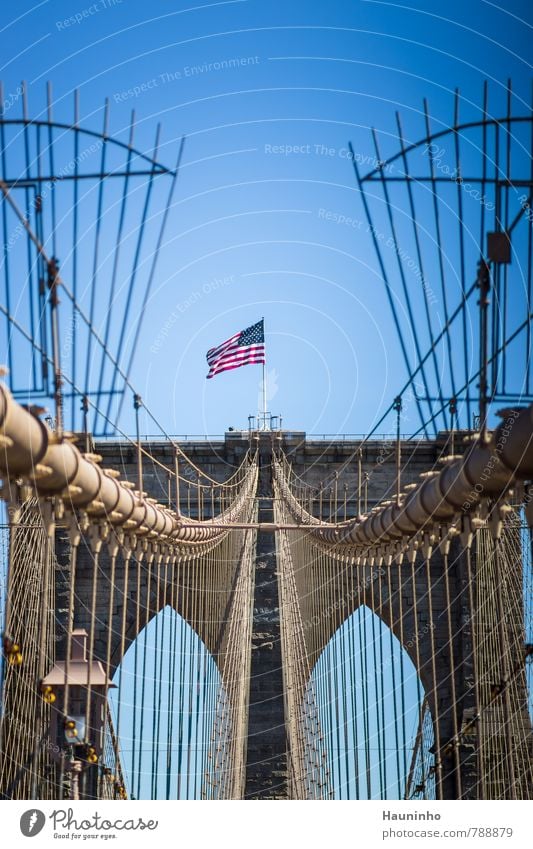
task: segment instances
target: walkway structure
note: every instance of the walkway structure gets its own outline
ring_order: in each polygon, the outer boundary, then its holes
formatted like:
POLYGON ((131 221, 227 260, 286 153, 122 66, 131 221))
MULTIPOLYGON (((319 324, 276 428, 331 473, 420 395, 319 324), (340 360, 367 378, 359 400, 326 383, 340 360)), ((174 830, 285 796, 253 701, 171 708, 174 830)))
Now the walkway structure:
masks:
MULTIPOLYGON (((529 381, 531 280, 530 173, 511 180, 511 129, 532 131, 531 116, 488 120, 486 98, 482 120, 446 131, 455 144, 457 202, 459 301, 452 309, 442 248, 439 197, 442 160, 429 127, 422 143, 406 147, 399 127, 400 153, 384 161, 375 138, 378 169, 362 178, 352 151, 360 195, 387 293, 399 284, 413 327, 415 310, 405 272, 406 257, 417 255, 418 297, 431 306, 424 237, 416 218, 416 187, 428 182, 435 203, 436 271, 447 312, 445 328, 437 335, 428 310, 427 344, 411 362, 393 297, 391 302, 409 379, 389 409, 397 412, 397 438, 315 442, 300 434, 269 430, 228 433, 221 444, 185 445, 169 438, 154 444, 140 439, 138 412, 143 402, 128 381, 135 349, 110 351, 110 323, 103 340, 95 331, 100 242, 96 227, 94 271, 88 313, 60 275, 57 260, 46 253, 45 225, 57 234, 55 201, 48 206, 44 172, 28 161, 24 176, 10 177, 3 161, 4 223, 18 218, 29 271, 40 284, 29 292, 29 329, 13 315, 8 296, 3 310, 9 329, 29 344, 30 400, 53 397, 56 415, 46 424, 41 407, 21 405, 23 348, 9 346, 10 385, 0 383, 0 473, 7 512, 3 639, 0 792, 3 798, 192 798, 207 799, 273 798, 522 799, 532 793, 531 658, 533 419, 529 381), (471 129, 481 134, 481 169, 472 176, 483 196, 475 282, 465 283, 472 245, 467 246, 460 148, 471 129), (69 293, 76 334, 80 323, 102 358, 96 381, 74 354, 68 378, 59 355, 59 292, 69 293), (134 440, 97 441, 111 429, 128 389, 133 392, 138 431, 134 440), (405 190, 415 253, 401 254, 390 180, 405 190), (407 387, 420 416, 419 439, 400 440, 400 414, 407 387), (526 294, 516 302, 509 267, 511 244, 526 258, 526 294), (473 342, 463 331, 474 293, 478 295, 477 370, 469 372, 473 342), (498 150, 507 145, 506 174, 488 172, 492 136, 498 150), (390 234, 379 235, 372 211, 377 180, 390 234), (447 356, 449 386, 431 376, 441 356, 447 356), (31 217, 21 213, 15 188, 33 196, 31 217), (489 428, 490 407, 502 404, 501 425, 489 428), (489 290, 502 306, 502 318, 489 308, 489 290), (36 320, 40 309, 50 310, 48 331, 36 320), (496 211, 489 228, 486 209, 492 197, 496 211), (413 156, 430 174, 413 173, 413 156), (506 359, 521 344, 526 358, 506 359), (73 401, 82 400, 81 418, 73 401)), ((116 176, 124 182, 116 254, 108 273, 115 282, 133 161, 149 184, 131 269, 134 287, 153 180, 170 179, 158 248, 177 176, 134 150, 131 138, 116 176)), ((49 134, 48 153, 58 131, 76 140, 75 164, 53 180, 94 180, 102 207, 106 190, 107 127, 98 141, 99 171, 82 173, 78 119, 71 127, 46 122, 29 122, 26 104, 22 121, 1 121, 2 133, 49 134)), ((129 321, 127 300, 119 321, 124 333, 129 321)), ((4 264, 7 297, 11 254, 4 264)), ((517 168, 524 165, 525 135, 517 168)))

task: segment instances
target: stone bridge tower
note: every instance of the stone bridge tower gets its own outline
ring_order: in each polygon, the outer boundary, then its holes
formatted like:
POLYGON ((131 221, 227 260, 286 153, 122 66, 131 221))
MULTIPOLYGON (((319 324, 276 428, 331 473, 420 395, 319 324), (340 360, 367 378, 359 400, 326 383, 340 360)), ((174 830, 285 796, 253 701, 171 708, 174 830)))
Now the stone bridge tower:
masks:
MULTIPOLYGON (((485 753, 479 751, 479 725, 476 721, 476 687, 493 688, 498 686, 483 669, 482 629, 494 625, 486 611, 481 611, 476 623, 469 618, 468 574, 471 569, 479 582, 489 582, 492 574, 485 564, 490 535, 471 549, 468 559, 460 540, 452 542, 449 552, 434 552, 429 561, 421 551, 386 565, 343 566, 340 581, 346 581, 349 569, 357 568, 357 582, 365 588, 364 601, 391 629, 417 668, 433 719, 434 734, 442 755, 435 765, 444 798, 457 798, 459 785, 462 798, 478 798, 480 757, 493 758, 504 730, 496 714, 485 720, 484 738, 492 740, 485 753), (452 744, 459 731, 462 745, 452 744)), ((255 574, 245 796, 250 799, 288 799, 287 742, 283 681, 275 533, 269 529, 256 533, 255 574)), ((327 494, 334 484, 348 518, 357 514, 359 497, 367 511, 393 492, 396 484, 395 453, 388 439, 366 442, 358 460, 359 442, 345 440, 329 441, 306 439, 303 433, 258 434, 260 465, 257 499, 258 522, 273 522, 272 452, 282 448, 297 475, 322 493, 322 518, 327 520, 330 504, 327 494)), ((174 597, 163 566, 148 594, 144 577, 147 573, 129 562, 129 581, 123 556, 118 556, 112 566, 109 551, 104 547, 99 556, 99 567, 108 578, 100 583, 97 597, 92 599, 94 557, 89 545, 79 547, 75 627, 94 628, 94 655, 106 663, 107 623, 111 608, 122 610, 126 623, 126 642, 115 640, 110 649, 111 668, 115 671, 129 645, 155 614, 168 604, 187 617, 186 588, 174 597)), ((249 445, 249 434, 227 433, 223 442, 191 441, 182 446, 193 462, 214 478, 223 482, 240 463, 249 445)), ((403 483, 415 481, 421 473, 433 468, 447 448, 445 436, 439 440, 402 443, 403 483)), ((157 462, 145 461, 143 472, 144 489, 161 503, 168 501, 168 481, 161 467, 172 467, 173 451, 167 442, 152 442, 146 446, 157 462)), ((124 442, 106 442, 95 445, 106 467, 117 469, 125 479, 136 481, 136 452, 124 442)), ((523 640, 521 610, 508 610, 506 620, 509 642, 514 645, 523 640)), ((343 599, 340 617, 331 615, 331 633, 358 607, 358 600, 343 599)), ((59 576, 68 581, 68 543, 58 545, 59 576)), ((195 513, 194 479, 189 487, 183 483, 181 497, 195 513)), ((528 723, 525 681, 521 680, 524 705, 524 724, 528 723)), ((216 659, 220 645, 206 640, 207 647, 216 659)), ((492 798, 491 787, 483 787, 482 795, 492 798)), ((201 631, 201 626, 189 617, 189 623, 201 631)), ((514 542, 521 546, 518 530, 514 542)))

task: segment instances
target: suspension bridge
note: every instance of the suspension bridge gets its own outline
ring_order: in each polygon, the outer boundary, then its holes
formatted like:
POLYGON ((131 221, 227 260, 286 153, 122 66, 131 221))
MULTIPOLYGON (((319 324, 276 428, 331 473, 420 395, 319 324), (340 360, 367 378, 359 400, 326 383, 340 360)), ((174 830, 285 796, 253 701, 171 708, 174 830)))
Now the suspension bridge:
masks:
POLYGON ((421 141, 407 144, 398 118, 397 152, 385 158, 373 133, 377 167, 363 175, 351 146, 354 183, 400 343, 407 379, 371 432, 363 436, 319 438, 278 428, 271 417, 215 439, 183 439, 167 434, 131 384, 130 373, 178 180, 185 143, 179 144, 174 169, 158 162, 158 130, 152 156, 135 150, 133 117, 128 144, 111 139, 107 106, 102 133, 81 129, 77 95, 72 124, 54 122, 50 89, 46 116, 30 120, 25 89, 22 118, 0 119, 3 256, 3 313, 8 340, 0 392, 0 471, 6 515, 1 535, 5 570, 2 598, 3 636, 0 793, 6 799, 523 799, 532 796, 532 563, 533 399, 530 374, 533 241, 531 222, 533 123, 531 112, 512 114, 510 83, 507 114, 492 119, 485 87, 480 120, 461 123, 459 93, 451 126, 433 132, 427 105, 421 141), (133 396, 136 433, 128 437, 118 423, 127 395, 133 396), (421 424, 409 437, 401 434, 402 405, 410 401, 421 424), (144 409, 160 435, 142 438, 138 414, 144 409), (379 437, 379 427, 392 413, 398 426, 392 438, 379 437), (437 292, 444 308, 439 328, 430 305, 437 292), (95 220, 82 241, 79 230, 87 215, 95 220), (43 418, 47 399, 53 402, 55 415, 43 418))

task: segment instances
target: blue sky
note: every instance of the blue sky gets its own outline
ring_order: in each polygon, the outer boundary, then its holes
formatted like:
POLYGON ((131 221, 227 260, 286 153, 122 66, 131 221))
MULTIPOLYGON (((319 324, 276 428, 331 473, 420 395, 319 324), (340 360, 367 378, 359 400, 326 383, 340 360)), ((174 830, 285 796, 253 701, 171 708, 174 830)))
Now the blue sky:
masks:
MULTIPOLYGON (((128 303, 126 270, 119 272, 117 307, 109 332, 109 348, 116 350, 121 332, 120 314, 130 308, 122 361, 138 341, 131 380, 160 423, 170 434, 221 433, 229 426, 246 427, 248 414, 258 411, 261 367, 246 367, 206 382, 206 350, 265 316, 270 410, 282 414, 285 427, 315 433, 366 433, 376 424, 406 380, 406 370, 349 156, 350 141, 362 172, 371 169, 376 157, 370 129, 375 126, 382 158, 398 151, 395 111, 400 110, 405 140, 412 143, 425 135, 423 99, 428 98, 434 131, 452 124, 455 87, 461 90, 460 121, 479 120, 483 81, 489 82, 489 117, 506 113, 506 78, 513 79, 512 112, 525 115, 531 102, 531 44, 533 8, 527 0, 509 2, 410 0, 404 4, 366 0, 333 0, 329 2, 236 0, 215 3, 118 0, 21 0, 1 12, 3 101, 6 119, 22 116, 21 80, 27 80, 30 117, 44 116, 47 80, 51 82, 54 120, 72 123, 74 89, 80 89, 80 125, 100 132, 104 118, 103 100, 110 98, 109 134, 124 142, 128 140, 131 109, 136 110, 135 148, 150 153, 158 121, 163 124, 158 159, 173 168, 182 136, 186 139, 180 173, 148 304, 142 296, 167 189, 162 179, 155 190, 136 296, 128 303)), ((104 335, 119 203, 117 185, 105 185, 97 286, 91 286, 98 199, 97 184, 86 181, 80 206, 77 285, 82 308, 90 310, 91 292, 96 292, 95 327, 104 335)), ((410 360, 416 362, 417 344, 428 349, 420 281, 409 262, 414 256, 408 211, 399 227, 407 288, 413 294, 415 331, 409 325, 398 265, 392 252, 384 252, 410 360)), ((452 307, 459 297, 457 228, 453 212, 457 186, 442 187, 442 201, 450 204, 443 216, 447 293, 452 307)), ((65 283, 74 287, 71 202, 60 186, 56 192, 62 218, 55 242, 45 232, 45 248, 58 254, 65 283)), ((30 326, 26 306, 32 283, 20 269, 26 243, 21 239, 9 253, 13 313, 24 327, 30 326)), ((72 345, 68 299, 63 296, 60 310, 65 372, 83 390, 88 339, 79 327, 76 374, 70 373, 72 345)), ((481 204, 462 193, 470 226, 465 279, 473 282, 479 251, 477 228, 481 204)), ((430 314, 434 327, 441 328, 444 318, 435 254, 425 273, 436 296, 430 314)), ((477 312, 474 298, 466 317, 468 375, 476 368, 477 312)), ((516 291, 525 291, 523 260, 526 231, 518 233, 510 280, 516 291)), ((9 340, 16 358, 18 387, 30 385, 31 376, 19 336, 9 340)), ((132 185, 132 206, 125 230, 134 234, 144 199, 143 181, 132 185)), ((13 135, 8 150, 10 174, 22 175, 23 138, 13 135)), ((420 427, 415 401, 406 395, 401 429, 409 435, 420 427)), ((507 387, 519 391, 524 353, 509 360, 507 387)), ((450 395, 450 364, 441 350, 435 364, 446 396, 450 395)), ((377 231, 387 240, 386 209, 378 200, 372 205, 377 231)), ((88 371, 89 389, 98 384, 100 361, 92 349, 88 371)), ((135 428, 129 394, 119 424, 129 434, 135 428)), ((58 170, 71 162, 72 150, 64 139, 58 141, 58 170)), ((419 219, 432 231, 431 211, 425 198, 417 198, 419 219)), ((476 166, 477 137, 464 147, 465 164, 476 166)), ((519 172, 523 174, 527 137, 517 134, 519 172)), ((436 159, 443 171, 451 163, 449 139, 436 159)), ((6 325, 1 323, 0 361, 7 361, 6 325)), ((462 352, 454 345, 451 358, 458 374, 463 367, 462 352)), ((158 430, 143 411, 140 429, 153 434, 158 430)), ((135 236, 124 244, 122 255, 134 253, 135 236)), ((382 433, 395 428, 391 414, 378 430, 382 433)), ((520 302, 510 304, 511 317, 520 317, 520 302)), ((428 369, 429 390, 435 391, 436 376, 428 369)), ((0 276, 0 303, 5 303, 4 277, 0 276)), ((392 198, 405 213, 405 195, 392 198)))
MULTIPOLYGON (((5 59, 2 71, 6 117, 21 117, 20 80, 27 79, 30 116, 44 112, 47 80, 52 82, 54 119, 71 123, 74 87, 80 90, 80 124, 95 131, 102 127, 104 98, 110 99, 109 132, 127 141, 131 109, 136 113, 135 147, 150 152, 157 122, 162 121, 160 160, 173 168, 182 135, 186 138, 181 170, 147 308, 140 295, 132 301, 123 357, 139 335, 131 380, 168 433, 218 433, 247 424, 247 415, 257 411, 262 368, 251 365, 206 382, 205 350, 265 316, 270 410, 283 415, 285 427, 314 433, 369 432, 405 382, 406 371, 347 151, 351 140, 362 172, 371 168, 376 155, 369 128, 376 127, 382 158, 397 151, 395 111, 399 109, 407 142, 425 136, 422 100, 428 98, 434 129, 451 124, 454 88, 461 87, 461 120, 479 120, 483 80, 489 80, 489 115, 505 113, 505 80, 513 79, 513 111, 524 115, 530 102, 531 66, 528 61, 533 14, 529 3, 449 2, 388 3, 363 0, 322 3, 245 0, 200 4, 105 0, 23 3, 2 12, 5 59), (135 321, 142 311, 142 327, 137 332, 135 321)), ((96 189, 82 214, 78 279, 80 299, 88 309, 96 201, 96 189)), ((411 332, 401 293, 397 297, 411 361, 415 363, 417 336, 425 352, 423 301, 414 299, 415 333, 411 332)), ((102 239, 109 266, 118 207, 113 188, 105 189, 102 239)), ((103 260, 97 283, 96 326, 100 334, 105 328, 109 270, 103 260)), ((65 225, 55 244, 66 283, 72 283, 71 232, 65 225)), ((415 404, 406 399, 402 429, 408 434, 420 427, 415 404)), ((471 336, 468 369, 475 367, 477 313, 473 302, 467 329, 471 336)), ((457 231, 444 223, 449 265, 456 266, 457 231)), ((129 433, 134 429, 129 395, 119 423, 129 433)), ((474 244, 465 279, 472 282, 479 253, 474 244)), ((155 247, 157 215, 148 228, 146 253, 155 247)), ((446 386, 450 366, 443 357, 435 364, 446 386)), ((121 324, 116 317, 111 324, 110 347, 116 346, 121 324)), ((437 328, 443 324, 442 302, 434 304, 432 316, 437 328)), ((66 302, 62 307, 62 338, 68 334, 69 312, 66 302)), ((154 195, 154 212, 163 208, 163 183, 154 195)), ((450 303, 458 301, 458 282, 449 280, 450 303)), ((378 227, 386 227, 383 204, 375 210, 378 227)), ((97 384, 99 360, 90 367, 90 386, 97 384)), ((407 270, 407 285, 414 293, 419 281, 407 270)), ((142 430, 153 434, 157 429, 143 416, 142 430)), ((86 355, 87 345, 79 335, 79 362, 86 355)), ((379 430, 383 433, 394 425, 390 415, 379 430)), ((520 365, 513 375, 520 384, 520 365)), ((75 382, 83 385, 82 369, 75 382)))

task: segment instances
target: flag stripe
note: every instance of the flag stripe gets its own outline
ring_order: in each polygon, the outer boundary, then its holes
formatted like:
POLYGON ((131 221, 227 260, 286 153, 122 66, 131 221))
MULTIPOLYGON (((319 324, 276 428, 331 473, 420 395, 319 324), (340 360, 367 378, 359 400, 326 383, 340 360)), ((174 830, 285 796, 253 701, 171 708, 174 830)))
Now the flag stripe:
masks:
POLYGON ((229 364, 224 365, 211 370, 207 377, 207 378, 211 378, 218 374, 228 370, 232 370, 238 368, 243 365, 248 364, 258 364, 265 363, 265 358, 254 358, 249 360, 245 363, 241 362, 229 364))
POLYGON ((265 359, 264 352, 262 351, 255 351, 248 354, 243 357, 234 357, 234 356, 221 359, 211 366, 211 369, 214 370, 220 366, 224 366, 231 363, 240 364, 244 364, 248 361, 253 359, 254 361, 256 360, 265 359))
POLYGON ((228 368, 236 368, 243 365, 255 363, 264 363, 265 359, 264 352, 258 351, 248 355, 244 358, 237 358, 235 357, 227 358, 218 362, 210 367, 210 371, 208 376, 212 376, 220 371, 225 370, 228 368))
POLYGON ((227 351, 218 357, 212 362, 214 365, 221 361, 225 361, 229 359, 244 359, 251 354, 260 353, 264 354, 264 345, 254 345, 245 349, 237 347, 227 351))
POLYGON ((225 342, 220 344, 219 346, 213 348, 208 350, 207 355, 207 359, 211 358, 216 355, 223 350, 224 350, 229 346, 234 343, 238 340, 241 334, 239 332, 225 342))

